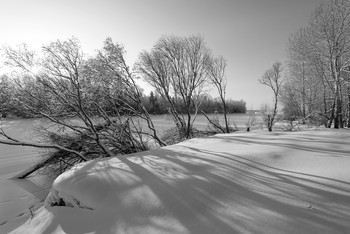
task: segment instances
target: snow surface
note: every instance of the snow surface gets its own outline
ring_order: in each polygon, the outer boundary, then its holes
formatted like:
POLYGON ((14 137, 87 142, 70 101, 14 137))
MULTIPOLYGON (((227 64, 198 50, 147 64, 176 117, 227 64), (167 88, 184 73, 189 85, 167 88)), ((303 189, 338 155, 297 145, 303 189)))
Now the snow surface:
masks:
POLYGON ((26 223, 10 233, 92 233, 101 234, 124 233, 283 233, 350 233, 350 130, 345 129, 339 130, 322 129, 322 130, 295 132, 247 132, 228 134, 219 134, 208 138, 192 139, 179 144, 123 157, 96 160, 80 164, 58 177, 54 182, 45 203, 26 223))
MULTIPOLYGON (((52 179, 44 176, 35 176, 25 179, 13 179, 18 173, 23 171, 35 164, 40 159, 40 153, 43 152, 31 147, 15 146, 0 144, 0 234, 7 233, 26 222, 31 215, 31 213, 42 206, 50 190, 52 183, 52 179)), ((28 141, 33 140, 35 136, 34 132, 30 130, 34 127, 41 125, 41 121, 34 119, 27 119, 23 120, 1 120, 0 125, 6 132, 11 133, 11 136, 17 139, 28 141)))

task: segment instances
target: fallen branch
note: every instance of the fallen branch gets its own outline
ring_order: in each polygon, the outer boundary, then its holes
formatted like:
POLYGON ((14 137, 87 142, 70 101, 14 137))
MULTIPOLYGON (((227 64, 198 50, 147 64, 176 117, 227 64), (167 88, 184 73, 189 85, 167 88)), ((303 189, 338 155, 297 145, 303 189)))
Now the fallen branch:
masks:
POLYGON ((20 141, 10 141, 0 140, 0 144, 12 145, 19 146, 26 146, 38 148, 55 149, 61 150, 72 153, 76 155, 82 159, 83 161, 87 161, 87 159, 80 153, 74 150, 69 149, 58 145, 50 144, 41 144, 31 143, 20 141))
POLYGON ((211 119, 210 118, 204 111, 200 110, 201 113, 206 117, 209 122, 216 130, 220 130, 222 133, 226 133, 224 128, 218 123, 216 123, 211 119))
POLYGON ((13 177, 19 179, 23 179, 25 178, 34 172, 40 169, 49 163, 54 159, 56 155, 54 154, 49 157, 50 158, 45 159, 29 168, 15 176, 13 177))
MULTIPOLYGON (((87 161, 87 158, 79 152, 74 150, 72 150, 62 146, 53 144, 42 144, 26 142, 17 140, 13 138, 8 135, 1 129, 0 134, 1 135, 7 139, 7 140, 0 139, 0 144, 3 144, 17 146, 25 146, 38 148, 47 149, 55 149, 65 151, 76 155, 83 161, 87 161)), ((50 162, 55 158, 55 154, 52 155, 52 156, 38 163, 17 175, 14 178, 22 179, 28 176, 46 165, 50 162)))

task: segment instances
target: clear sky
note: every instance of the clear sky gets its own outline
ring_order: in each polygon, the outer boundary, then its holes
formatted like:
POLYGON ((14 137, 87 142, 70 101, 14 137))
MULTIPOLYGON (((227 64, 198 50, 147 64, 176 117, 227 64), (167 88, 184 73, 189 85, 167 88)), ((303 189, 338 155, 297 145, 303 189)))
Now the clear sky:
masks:
POLYGON ((85 52, 91 54, 96 50, 102 47, 104 39, 109 36, 116 42, 123 44, 127 52, 127 60, 131 67, 142 50, 150 50, 157 40, 164 34, 170 34, 182 36, 201 34, 214 53, 225 57, 228 61, 227 74, 228 85, 227 90, 227 97, 237 100, 244 99, 247 103, 247 108, 259 109, 262 103, 272 103, 272 92, 266 87, 259 84, 258 80, 266 70, 276 61, 286 62, 288 37, 307 23, 313 10, 318 6, 321 0, 0 0, 1 7, 0 14, 0 44, 16 45, 21 43, 25 43, 34 48, 40 48, 41 45, 57 39, 66 39, 74 35, 79 39, 85 52))

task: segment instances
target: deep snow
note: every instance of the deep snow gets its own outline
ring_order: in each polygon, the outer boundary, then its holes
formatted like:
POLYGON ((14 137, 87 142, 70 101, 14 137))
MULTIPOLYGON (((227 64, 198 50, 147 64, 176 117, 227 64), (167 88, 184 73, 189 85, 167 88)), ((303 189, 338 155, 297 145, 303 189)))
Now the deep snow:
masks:
POLYGON ((350 233, 350 131, 346 129, 338 130, 323 129, 319 130, 295 132, 245 132, 229 134, 219 134, 211 137, 189 140, 179 144, 151 151, 114 158, 96 160, 81 164, 57 178, 43 206, 23 225, 10 233, 97 233, 101 234, 118 233, 279 233, 350 233))

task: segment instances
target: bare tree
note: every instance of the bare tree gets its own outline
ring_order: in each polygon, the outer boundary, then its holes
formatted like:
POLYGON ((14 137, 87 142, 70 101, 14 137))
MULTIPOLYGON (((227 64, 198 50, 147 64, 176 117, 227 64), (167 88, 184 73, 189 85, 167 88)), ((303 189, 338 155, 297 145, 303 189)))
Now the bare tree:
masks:
POLYGON ((315 117, 314 113, 322 117, 325 126, 330 128, 334 124, 334 128, 341 128, 347 113, 342 109, 345 105, 347 92, 347 81, 346 70, 350 64, 350 2, 347 0, 332 0, 322 3, 314 12, 307 27, 300 30, 291 37, 289 45, 289 55, 290 59, 289 68, 289 75, 287 84, 291 89, 296 97, 300 97, 299 103, 303 117, 310 116, 315 117))
POLYGON ((282 66, 280 62, 276 62, 271 66, 273 67, 267 70, 259 81, 260 83, 269 87, 273 91, 274 95, 274 105, 272 113, 267 115, 267 126, 269 131, 272 131, 272 129, 277 112, 278 103, 278 99, 283 82, 283 80, 281 76, 282 74, 282 66))
POLYGON ((286 94, 292 94, 297 100, 298 105, 300 109, 301 116, 304 123, 306 117, 307 109, 310 110, 310 108, 307 108, 307 103, 306 99, 307 93, 307 70, 308 72, 307 65, 307 61, 306 57, 307 49, 307 45, 305 41, 305 34, 308 32, 302 28, 300 31, 296 33, 290 38, 289 43, 289 54, 290 60, 288 65, 290 73, 290 77, 286 94))
MULTIPOLYGON (((50 162, 63 162, 67 168, 77 162, 99 157, 108 157, 135 152, 147 149, 148 138, 144 139, 145 134, 161 145, 166 145, 158 138, 153 124, 147 112, 141 102, 141 94, 123 57, 124 51, 122 46, 112 43, 111 39, 107 39, 104 47, 96 57, 86 60, 77 39, 73 38, 66 41, 57 41, 42 47, 42 59, 36 59, 35 54, 26 48, 16 50, 6 46, 4 50, 7 60, 7 64, 18 68, 21 72, 16 80, 17 94, 17 100, 31 115, 48 119, 54 126, 43 130, 51 143, 23 142, 12 138, 2 130, 0 133, 3 137, 0 142, 6 144, 31 146, 35 147, 56 149, 59 151, 43 161, 50 162), (139 124, 135 122, 135 115, 145 120, 152 133, 143 131, 139 124), (34 73, 32 67, 40 67, 40 72, 34 73)), ((33 170, 38 170, 37 166, 33 170)))
POLYGON ((350 65, 350 2, 347 0, 331 0, 321 4, 315 11, 311 20, 310 26, 313 38, 312 45, 317 56, 322 63, 325 69, 326 81, 332 86, 330 87, 334 94, 334 105, 335 109, 334 114, 334 128, 343 127, 343 111, 342 109, 343 105, 342 88, 344 85, 344 81, 341 77, 342 72, 350 65))
POLYGON ((326 120, 329 119, 330 111, 327 107, 329 105, 327 99, 325 99, 323 93, 327 92, 327 88, 322 70, 320 67, 323 68, 318 61, 312 45, 312 34, 310 28, 306 27, 301 29, 292 35, 289 40, 289 45, 288 52, 289 57, 287 73, 283 94, 281 97, 285 107, 283 112, 295 115, 288 117, 301 118, 302 123, 306 123, 306 120, 317 119, 326 124, 326 120), (290 109, 294 106, 294 110, 290 109))
MULTIPOLYGON (((142 102, 142 94, 139 87, 136 83, 134 74, 130 71, 129 67, 126 63, 124 57, 124 49, 118 44, 113 43, 112 38, 107 38, 103 49, 99 51, 99 53, 97 57, 100 62, 102 66, 103 72, 109 72, 114 79, 118 81, 119 91, 119 95, 109 96, 109 102, 112 102, 112 106, 116 107, 115 104, 119 107, 123 107, 124 112, 129 113, 133 115, 138 117, 146 122, 148 127, 151 131, 151 133, 139 129, 138 135, 141 140, 143 134, 151 137, 153 139, 161 146, 165 146, 167 144, 161 140, 158 135, 152 120, 148 112, 144 106, 142 102)), ((115 91, 116 86, 109 86, 113 89, 111 92, 115 91)), ((134 123, 134 127, 137 128, 137 127, 134 123)))
POLYGON ((149 84, 151 84, 167 103, 169 110, 180 133, 185 138, 190 138, 192 134, 193 123, 198 112, 200 98, 200 94, 203 90, 203 86, 207 80, 207 68, 210 61, 211 54, 206 46, 202 37, 198 36, 185 37, 167 36, 163 36, 156 44, 150 52, 145 52, 141 53, 139 60, 136 66, 136 70, 142 75, 149 84))
POLYGON ((225 72, 227 64, 226 60, 221 56, 220 56, 216 58, 212 58, 211 62, 209 63, 208 70, 208 74, 209 80, 216 88, 218 92, 223 106, 223 110, 225 125, 225 129, 223 129, 220 125, 216 125, 216 127, 220 129, 223 133, 229 133, 230 129, 228 120, 227 115, 226 94, 226 88, 227 82, 225 74, 225 72))

